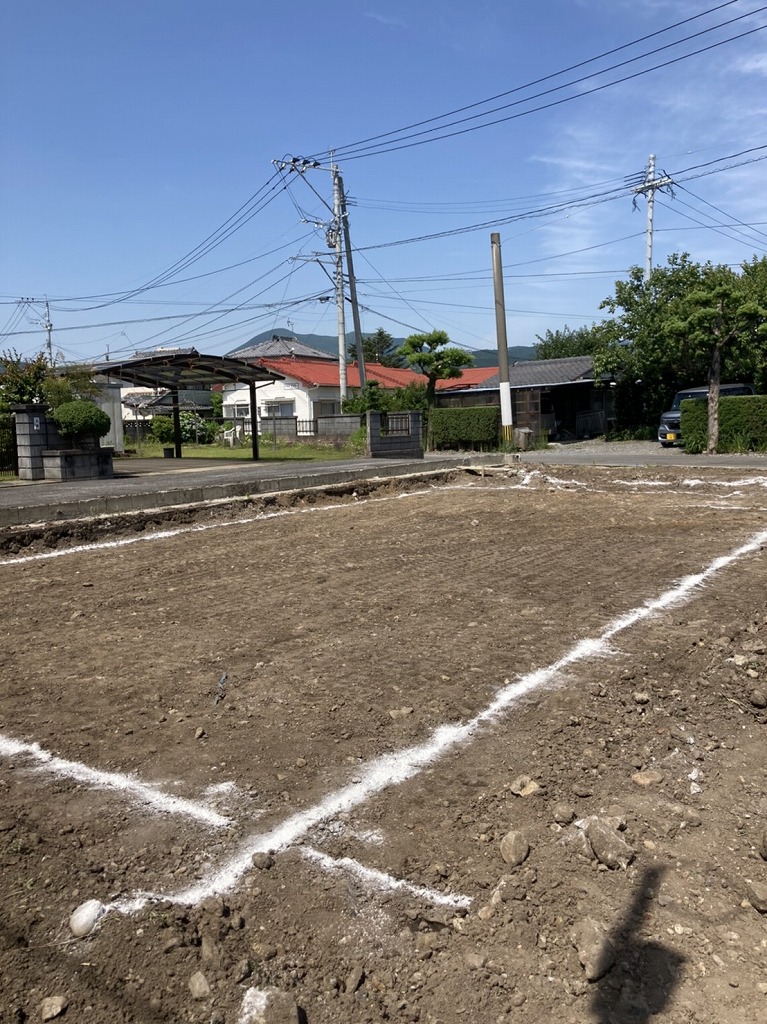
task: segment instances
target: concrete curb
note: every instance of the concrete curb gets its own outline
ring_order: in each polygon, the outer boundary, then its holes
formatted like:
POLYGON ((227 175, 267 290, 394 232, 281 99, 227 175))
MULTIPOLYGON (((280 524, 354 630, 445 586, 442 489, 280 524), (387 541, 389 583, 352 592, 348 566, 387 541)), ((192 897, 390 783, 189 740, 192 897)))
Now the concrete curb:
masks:
MULTIPOLYGON (((176 487, 167 487, 168 477, 160 474, 150 478, 156 487, 147 486, 139 491, 121 488, 118 480, 109 481, 109 490, 118 492, 95 497, 64 500, 39 501, 41 496, 26 488, 18 496, 27 500, 17 506, 0 508, 0 528, 28 526, 149 510, 202 504, 207 502, 241 498, 251 495, 307 489, 357 481, 432 475, 436 472, 459 470, 467 467, 504 465, 506 456, 495 454, 473 455, 460 459, 442 459, 389 464, 383 462, 372 467, 345 469, 324 468, 307 470, 286 476, 257 477, 225 483, 184 485, 176 487)), ((66 485, 76 492, 77 484, 66 485)))

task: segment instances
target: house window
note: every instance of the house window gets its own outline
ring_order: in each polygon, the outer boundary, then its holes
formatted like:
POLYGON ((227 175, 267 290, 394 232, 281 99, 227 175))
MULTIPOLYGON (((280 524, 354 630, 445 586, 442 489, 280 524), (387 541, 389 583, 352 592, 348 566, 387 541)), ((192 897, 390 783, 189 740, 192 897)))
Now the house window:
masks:
POLYGON ((268 401, 263 403, 262 408, 262 417, 275 418, 293 417, 295 414, 295 403, 292 401, 268 401))
POLYGON ((250 415, 250 408, 248 404, 236 404, 234 407, 234 418, 248 418, 250 415))
POLYGON ((320 416, 328 416, 341 414, 341 405, 339 401, 326 400, 324 401, 318 401, 314 403, 314 413, 315 417, 320 416))

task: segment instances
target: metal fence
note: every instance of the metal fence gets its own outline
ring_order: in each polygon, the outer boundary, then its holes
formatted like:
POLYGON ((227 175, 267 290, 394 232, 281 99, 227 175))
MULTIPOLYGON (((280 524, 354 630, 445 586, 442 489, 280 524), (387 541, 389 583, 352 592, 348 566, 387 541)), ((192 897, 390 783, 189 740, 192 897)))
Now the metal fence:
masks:
POLYGON ((18 474, 18 457, 15 428, 15 422, 12 416, 0 417, 0 478, 5 479, 15 478, 18 474))

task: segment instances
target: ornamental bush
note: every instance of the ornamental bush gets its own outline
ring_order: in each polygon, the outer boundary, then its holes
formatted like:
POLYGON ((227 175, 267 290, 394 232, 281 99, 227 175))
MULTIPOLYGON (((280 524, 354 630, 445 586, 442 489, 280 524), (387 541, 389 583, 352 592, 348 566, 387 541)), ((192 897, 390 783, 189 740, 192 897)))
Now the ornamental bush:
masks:
MULTIPOLYGON (((722 396, 719 401, 719 438, 717 448, 719 453, 767 450, 767 396, 762 395, 722 396)), ((707 449, 707 402, 703 400, 686 400, 681 403, 681 431, 686 451, 695 455, 707 449)))
POLYGON ((110 417, 98 406, 93 402, 86 400, 74 400, 58 406, 53 412, 53 417, 62 433, 65 437, 76 440, 88 437, 100 438, 109 432, 111 425, 110 417))

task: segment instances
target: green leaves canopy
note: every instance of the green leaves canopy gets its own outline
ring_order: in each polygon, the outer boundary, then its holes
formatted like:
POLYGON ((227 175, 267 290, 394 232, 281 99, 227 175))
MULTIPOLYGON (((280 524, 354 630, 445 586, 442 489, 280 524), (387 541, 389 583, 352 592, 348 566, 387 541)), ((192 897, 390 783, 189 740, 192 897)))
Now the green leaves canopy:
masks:
POLYGON ((474 360, 470 352, 453 345, 446 331, 434 331, 428 334, 415 334, 407 337, 398 351, 408 366, 427 377, 426 394, 427 404, 431 406, 435 404, 436 382, 441 379, 453 379, 459 377, 463 368, 472 365, 474 360))

